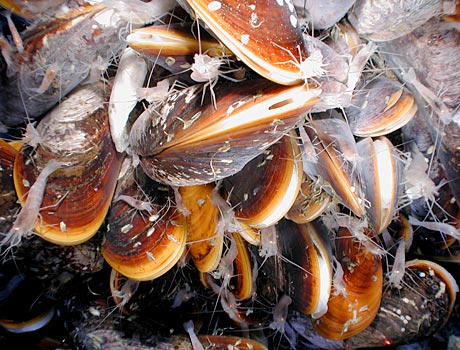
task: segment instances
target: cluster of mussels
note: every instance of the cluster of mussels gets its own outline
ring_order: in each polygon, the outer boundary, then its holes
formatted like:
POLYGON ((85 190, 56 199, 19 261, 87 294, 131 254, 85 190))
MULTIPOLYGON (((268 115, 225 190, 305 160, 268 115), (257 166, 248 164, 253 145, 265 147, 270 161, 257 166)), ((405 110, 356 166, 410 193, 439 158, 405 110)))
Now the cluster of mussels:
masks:
POLYGON ((460 248, 460 25, 460 2, 453 0, 251 0, 85 0, 2 0, 0 126, 3 137, 0 141, 0 309, 1 341, 8 345, 34 338, 35 348, 116 349, 352 349, 376 347, 398 347, 416 342, 418 347, 459 349, 460 329, 451 320, 458 319, 457 285, 460 248))

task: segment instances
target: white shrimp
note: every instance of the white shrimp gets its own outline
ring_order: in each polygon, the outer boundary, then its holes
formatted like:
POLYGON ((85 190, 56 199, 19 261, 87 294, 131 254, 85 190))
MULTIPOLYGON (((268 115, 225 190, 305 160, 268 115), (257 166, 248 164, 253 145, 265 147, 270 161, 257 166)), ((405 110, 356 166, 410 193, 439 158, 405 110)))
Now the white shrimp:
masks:
POLYGON ((129 301, 138 289, 140 282, 135 280, 130 279, 126 279, 123 284, 120 290, 114 289, 112 291, 112 295, 115 301, 116 301, 117 307, 121 309, 126 306, 129 301))
POLYGON ((184 328, 189 335, 193 349, 194 350, 204 350, 204 348, 202 344, 196 334, 194 330, 194 324, 192 320, 189 320, 183 324, 184 328))
POLYGON ((12 227, 0 242, 0 246, 7 246, 7 247, 4 253, 8 252, 12 248, 17 246, 21 243, 22 237, 27 237, 35 232, 33 230, 37 221, 47 182, 47 178, 55 171, 66 165, 66 164, 53 159, 48 162, 39 175, 34 183, 30 188, 25 202, 12 227))
POLYGON ((302 141, 303 150, 302 157, 303 161, 316 164, 318 161, 318 156, 316 152, 315 147, 313 143, 305 130, 304 126, 300 125, 298 129, 299 131, 299 135, 302 141))
POLYGON ((345 215, 335 215, 335 218, 339 226, 347 228, 356 239, 371 253, 376 255, 381 256, 387 253, 386 250, 377 243, 370 237, 365 234, 364 230, 369 226, 366 218, 360 219, 351 216, 345 215))
POLYGON ((292 52, 275 43, 271 43, 276 47, 285 51, 290 55, 292 59, 288 61, 284 62, 279 62, 279 64, 291 63, 295 65, 299 70, 298 74, 298 78, 305 82, 306 85, 310 79, 311 80, 315 81, 316 78, 319 78, 326 74, 327 71, 323 68, 327 65, 323 63, 323 56, 321 50, 315 48, 310 52, 308 57, 304 59, 302 57, 300 46, 297 46, 299 56, 299 60, 294 56, 292 52))
POLYGON ((220 69, 223 63, 227 58, 224 56, 211 57, 205 53, 203 54, 194 54, 194 62, 190 68, 192 72, 190 76, 194 81, 201 83, 205 83, 203 91, 202 103, 204 97, 205 89, 209 86, 210 90, 212 103, 215 109, 217 108, 216 101, 216 97, 213 89, 217 83, 219 78, 220 77, 236 82, 240 81, 240 80, 228 77, 224 74, 240 71, 240 69, 232 69, 225 71, 223 71, 220 69))
POLYGON ((405 170, 405 174, 404 174, 406 186, 406 190, 405 192, 411 202, 412 201, 422 197, 434 203, 435 197, 439 194, 438 189, 445 184, 442 181, 437 187, 429 176, 428 171, 428 166, 423 155, 415 145, 411 154, 411 158, 405 170))
POLYGON ((411 68, 406 72, 402 71, 402 76, 405 81, 413 86, 423 98, 430 106, 444 124, 447 124, 451 122, 453 118, 452 114, 449 109, 442 100, 442 99, 435 94, 418 79, 413 68, 411 68))
POLYGON ((120 201, 120 200, 125 202, 129 205, 137 210, 143 211, 147 211, 149 213, 153 212, 153 208, 151 203, 147 201, 143 201, 127 195, 120 195, 113 201, 115 202, 120 201))
POLYGON ((343 277, 344 276, 344 272, 343 268, 341 264, 335 256, 332 256, 333 261, 334 265, 334 274, 332 282, 334 289, 333 295, 337 296, 342 295, 345 299, 347 296, 347 292, 345 284, 343 277))
POLYGON ((22 138, 22 141, 26 144, 30 146, 35 149, 43 140, 42 137, 38 131, 32 123, 28 123, 26 126, 26 130, 22 138))
POLYGON ((18 53, 22 54, 24 51, 24 47, 23 42, 19 33, 11 17, 11 12, 9 11, 3 11, 2 14, 7 20, 8 26, 10 30, 13 40, 14 43, 18 52, 18 53))
POLYGON ((276 230, 275 226, 269 226, 261 229, 261 245, 259 248, 259 256, 265 258, 261 265, 262 266, 268 258, 273 256, 277 256, 278 252, 278 247, 276 234, 276 230))
POLYGON ((156 83, 156 87, 150 87, 146 88, 140 87, 137 90, 137 96, 138 100, 144 99, 150 104, 156 104, 160 103, 165 100, 168 95, 170 88, 170 84, 169 79, 164 79, 156 83))
POLYGON ((285 331, 285 325, 287 320, 288 312, 288 306, 292 303, 292 299, 287 295, 283 295, 274 307, 273 310, 273 321, 269 325, 270 328, 279 332, 284 333, 285 331))
POLYGON ((401 283, 405 273, 405 247, 406 243, 404 241, 400 241, 396 252, 395 257, 391 271, 388 274, 388 280, 391 286, 395 288, 401 289, 402 287, 401 283))
POLYGON ((437 231, 452 237, 458 240, 460 240, 460 230, 458 229, 454 226, 447 223, 439 222, 437 222, 421 221, 412 216, 409 216, 409 223, 412 225, 416 226, 420 226, 433 231, 437 231))
POLYGON ((32 99, 35 98, 40 95, 44 94, 52 84, 58 74, 60 70, 58 63, 51 63, 47 68, 43 76, 42 82, 41 83, 39 87, 29 89, 35 94, 33 94, 28 98, 32 99))

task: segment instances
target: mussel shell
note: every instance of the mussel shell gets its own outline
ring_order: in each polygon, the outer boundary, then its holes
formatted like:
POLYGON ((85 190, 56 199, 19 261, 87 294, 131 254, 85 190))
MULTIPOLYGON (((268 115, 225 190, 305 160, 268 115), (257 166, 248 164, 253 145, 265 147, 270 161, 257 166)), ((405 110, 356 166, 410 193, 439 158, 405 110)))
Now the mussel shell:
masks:
POLYGON ((330 296, 332 277, 332 271, 330 249, 327 244, 327 233, 325 227, 321 225, 321 221, 315 221, 311 223, 300 224, 296 224, 288 220, 282 220, 277 226, 277 237, 279 241, 279 245, 280 253, 284 258, 282 263, 284 272, 285 286, 285 293, 292 297, 293 301, 297 306, 298 310, 315 318, 322 316, 327 311, 327 302, 330 296))
POLYGON ((14 186, 13 175, 13 168, 14 160, 18 152, 16 149, 7 142, 0 138, 0 214, 0 232, 8 232, 11 228, 14 221, 14 214, 19 210, 19 206, 17 203, 17 198, 14 186))
POLYGON ((223 187, 228 195, 228 200, 234 209, 236 216, 247 225, 258 228, 267 227, 277 223, 287 212, 292 206, 299 192, 302 178, 302 166, 300 160, 300 151, 294 133, 284 137, 260 155, 249 162, 240 172, 223 180, 223 187))
POLYGON ((364 137, 375 137, 389 134, 405 125, 414 117, 417 110, 417 105, 414 98, 408 89, 403 86, 398 82, 384 77, 377 77, 363 87, 365 92, 357 91, 352 100, 353 105, 345 109, 348 120, 349 120, 350 128, 355 136, 364 137))
POLYGON ((329 0, 318 3, 310 3, 303 1, 294 1, 298 15, 305 11, 313 30, 326 29, 333 26, 342 19, 357 0, 329 0))
POLYGON ((280 84, 289 85, 300 83, 299 64, 308 57, 302 37, 294 6, 291 2, 286 2, 271 0, 257 0, 249 4, 242 1, 229 2, 205 0, 187 0, 189 4, 195 12, 197 17, 205 23, 222 43, 228 47, 231 51, 249 67, 264 77, 280 84))
POLYGON ((249 298, 254 295, 255 291, 254 289, 255 287, 253 281, 253 263, 247 246, 247 242, 243 239, 239 233, 233 233, 232 235, 235 240, 238 254, 237 255, 234 262, 236 279, 235 283, 234 290, 235 297, 239 300, 244 300, 249 298))
POLYGON ((37 129, 43 140, 35 150, 25 144, 15 161, 14 170, 14 179, 16 191, 22 204, 26 199, 29 186, 35 182, 42 168, 52 159, 64 162, 66 166, 49 175, 41 207, 40 218, 34 228, 43 238, 53 243, 65 245, 79 244, 89 239, 96 233, 103 222, 108 211, 115 188, 122 157, 116 151, 110 135, 106 100, 102 83, 85 85, 77 89, 64 101, 41 120, 37 129))
MULTIPOLYGON (((54 307, 53 302, 46 297, 44 291, 44 287, 41 281, 35 278, 32 278, 23 274, 14 274, 9 271, 3 271, 0 275, 0 326, 9 332, 14 333, 22 333, 31 332, 40 329, 50 322, 54 315, 54 307)), ((6 270, 7 265, 1 267, 6 270)))
POLYGON ((328 339, 337 340, 346 339, 361 332, 372 323, 379 309, 382 294, 383 276, 383 271, 380 257, 366 250, 360 241, 355 240, 348 229, 340 228, 336 240, 336 247, 335 254, 344 271, 343 280, 345 287, 346 295, 340 294, 336 295, 334 288, 329 299, 327 312, 321 317, 313 321, 314 328, 318 334, 328 339))
MULTIPOLYGON (((14 64, 8 67, 10 76, 0 87, 0 110, 3 117, 2 122, 8 125, 17 125, 31 119, 40 117, 67 95, 88 77, 98 56, 108 63, 113 54, 117 53, 123 46, 118 41, 119 28, 108 25, 101 20, 111 11, 99 5, 90 5, 80 6, 75 2, 70 2, 65 14, 58 14, 54 12, 35 18, 35 23, 21 34, 24 42, 24 52, 15 54, 13 58, 14 64), (56 73, 45 92, 37 91, 46 77, 49 68, 56 73)), ((116 25, 124 26, 125 21, 118 21, 116 25)))
POLYGON ((315 182, 307 176, 304 176, 300 190, 294 203, 286 214, 285 217, 299 224, 313 221, 321 215, 328 207, 332 201, 332 197, 315 182))
POLYGON ((200 31, 200 41, 198 41, 197 34, 193 32, 192 24, 179 24, 157 25, 134 29, 126 38, 127 42, 130 47, 171 72, 179 73, 184 71, 192 65, 194 55, 203 52, 211 57, 232 55, 232 53, 204 30, 200 31))
POLYGON ((260 342, 253 339, 248 338, 244 338, 236 336, 227 336, 205 335, 200 335, 199 338, 205 348, 211 347, 214 350, 225 350, 235 348, 235 347, 240 350, 266 350, 268 349, 265 345, 260 342))
POLYGON ((359 217, 363 216, 365 213, 362 189, 358 180, 361 166, 355 140, 351 132, 347 123, 342 119, 332 112, 330 118, 327 113, 319 115, 320 119, 313 119, 307 124, 306 131, 308 135, 315 147, 318 159, 317 163, 311 165, 315 168, 316 175, 327 181, 342 203, 359 217))
POLYGON ((456 297, 456 284, 451 274, 441 266, 433 262, 425 260, 413 260, 406 262, 406 269, 401 289, 393 288, 385 288, 382 297, 380 309, 370 326, 357 335, 345 341, 347 348, 376 347, 404 344, 423 339, 434 334, 443 326, 450 316, 456 297))
POLYGON ((401 178, 401 165, 397 154, 389 138, 383 137, 374 140, 367 138, 360 140, 357 144, 358 150, 360 155, 363 159, 362 169, 361 173, 363 186, 366 198, 369 202, 370 206, 367 211, 371 226, 377 234, 383 232, 390 223, 395 214, 399 196, 401 178))
POLYGON ((135 152, 142 156, 141 161, 142 166, 147 175, 159 182, 176 186, 187 186, 212 182, 234 174, 239 171, 252 159, 289 132, 318 99, 319 90, 309 86, 298 85, 291 87, 286 87, 264 80, 242 81, 237 84, 219 83, 213 88, 217 105, 202 104, 202 98, 206 99, 210 96, 203 96, 203 88, 208 91, 209 87, 196 85, 171 95, 163 104, 159 112, 147 111, 138 118, 131 129, 130 142, 135 152))
POLYGON ((411 32, 418 27, 421 26, 432 17, 439 13, 441 7, 440 0, 428 0, 420 1, 416 0, 400 2, 398 1, 378 1, 366 0, 364 1, 358 1, 349 14, 348 17, 352 25, 355 27, 359 34, 373 41, 386 41, 395 39, 411 32))
POLYGON ((139 188, 144 188, 148 197, 142 199, 150 202, 152 206, 152 211, 144 211, 131 207, 127 202, 120 200, 114 202, 108 216, 108 228, 101 246, 101 251, 108 264, 114 269, 126 277, 137 281, 151 280, 162 275, 171 269, 178 261, 185 251, 187 226, 185 218, 175 207, 172 200, 174 195, 171 189, 149 179, 139 170, 133 179, 134 171, 128 172, 126 181, 121 181, 115 199, 120 195, 124 195, 136 198, 143 193, 139 188))
POLYGON ((222 256, 224 236, 224 232, 219 232, 219 210, 212 200, 214 188, 213 184, 204 184, 206 185, 184 186, 179 189, 183 204, 190 213, 186 216, 187 224, 187 241, 188 251, 192 258, 197 269, 201 272, 209 272, 215 269, 218 265, 222 256))

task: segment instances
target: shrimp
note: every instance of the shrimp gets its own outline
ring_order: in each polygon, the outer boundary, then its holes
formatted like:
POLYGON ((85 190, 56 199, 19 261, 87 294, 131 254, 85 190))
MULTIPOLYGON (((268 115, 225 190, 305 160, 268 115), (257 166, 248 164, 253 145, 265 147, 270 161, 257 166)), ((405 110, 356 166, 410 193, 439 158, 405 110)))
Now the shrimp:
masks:
POLYGON ((288 306, 292 303, 292 299, 287 295, 283 295, 274 307, 273 310, 273 320, 270 324, 269 327, 274 330, 284 333, 285 329, 285 324, 287 320, 288 312, 288 306))
POLYGON ((295 65, 299 70, 298 74, 298 78, 302 80, 307 84, 309 79, 315 81, 315 78, 319 78, 325 75, 327 72, 323 67, 327 66, 323 62, 323 56, 322 51, 316 48, 312 50, 307 58, 303 59, 302 60, 302 56, 300 46, 297 46, 300 61, 294 55, 291 51, 275 43, 271 43, 276 47, 287 52, 291 57, 292 59, 286 62, 280 62, 280 64, 291 63, 295 65))
POLYGON ((412 216, 409 216, 409 222, 411 225, 420 226, 433 231, 438 231, 442 233, 452 237, 458 240, 460 240, 460 231, 454 226, 447 223, 439 222, 437 222, 421 221, 412 216))
POLYGON ((448 124, 452 121, 453 117, 449 109, 443 101, 432 91, 421 82, 418 79, 413 68, 411 68, 406 72, 402 72, 403 79, 414 87, 423 98, 430 106, 444 124, 448 124))
POLYGON ((129 205, 137 210, 144 211, 148 211, 146 212, 151 213, 153 210, 152 204, 149 202, 140 200, 128 195, 120 195, 113 201, 115 202, 120 201, 120 200, 125 202, 129 205))
POLYGON ((42 144, 42 137, 38 131, 32 123, 28 123, 26 126, 26 131, 23 136, 22 141, 30 146, 35 149, 41 142, 42 144))
POLYGON ((45 166, 33 185, 30 188, 25 202, 12 227, 0 242, 0 246, 7 246, 4 254, 12 248, 17 246, 21 243, 22 237, 27 237, 34 233, 33 230, 36 224, 44 194, 48 178, 51 174, 66 165, 65 163, 52 159, 45 166))
POLYGON ((194 350, 204 350, 204 348, 196 334, 194 330, 194 324, 192 320, 189 320, 183 324, 184 328, 187 332, 189 335, 193 349, 194 350))
POLYGON ((392 269, 388 274, 388 279, 391 286, 401 290, 402 286, 401 283, 405 273, 405 241, 399 241, 398 246, 393 264, 392 269))

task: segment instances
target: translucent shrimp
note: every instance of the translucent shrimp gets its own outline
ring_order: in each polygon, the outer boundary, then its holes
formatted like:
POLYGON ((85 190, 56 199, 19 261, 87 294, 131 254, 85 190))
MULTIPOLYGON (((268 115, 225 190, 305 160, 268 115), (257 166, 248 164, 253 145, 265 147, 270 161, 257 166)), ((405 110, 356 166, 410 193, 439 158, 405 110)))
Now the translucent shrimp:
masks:
POLYGON ((449 109, 445 104, 440 97, 439 97, 432 91, 422 83, 418 79, 413 68, 411 68, 406 72, 402 72, 403 79, 414 87, 423 98, 430 106, 444 124, 448 124, 452 121, 453 117, 449 109))
POLYGON ((401 283, 405 273, 405 241, 400 241, 396 252, 395 257, 391 271, 388 274, 388 279, 390 286, 396 288, 401 289, 402 287, 401 283))
POLYGON ((33 185, 31 186, 27 196, 27 198, 11 229, 4 236, 0 243, 1 246, 6 246, 5 254, 7 252, 12 248, 17 246, 21 243, 22 237, 27 237, 34 233, 33 229, 37 221, 47 182, 48 177, 57 170, 65 166, 65 163, 52 159, 45 166, 33 185))
POLYGON ((443 182, 436 186, 432 179, 429 177, 428 170, 428 165, 422 153, 414 145, 414 149, 412 153, 411 158, 405 170, 405 175, 406 190, 405 192, 411 202, 412 201, 422 197, 434 203, 435 198, 438 194, 438 188, 445 184, 443 182))
POLYGON ((423 227, 430 230, 440 232, 444 234, 452 237, 458 240, 460 240, 460 230, 458 229, 454 226, 447 223, 439 222, 437 222, 421 221, 412 216, 409 216, 409 223, 412 225, 423 227))
POLYGON ((345 299, 347 296, 347 292, 344 280, 343 278, 344 272, 343 268, 341 264, 334 255, 332 257, 334 264, 334 275, 332 280, 332 284, 334 288, 333 295, 337 296, 342 295, 345 299))
POLYGON ((22 137, 22 141, 26 144, 34 148, 36 148, 42 141, 42 137, 38 131, 32 123, 28 123, 26 126, 26 131, 22 137))
POLYGON ((303 59, 301 53, 300 46, 297 46, 300 60, 295 57, 293 53, 285 48, 275 43, 272 43, 273 45, 282 50, 286 51, 290 55, 292 59, 286 62, 279 62, 280 64, 287 63, 291 63, 295 65, 299 70, 298 77, 306 83, 310 80, 315 81, 316 78, 319 78, 325 75, 327 71, 322 67, 326 66, 323 61, 323 56, 321 50, 317 49, 313 49, 309 54, 307 58, 303 59))
POLYGON ((147 201, 143 201, 127 195, 120 195, 113 201, 115 202, 120 201, 120 200, 125 202, 129 205, 137 210, 143 211, 147 211, 149 213, 153 212, 153 208, 151 203, 147 201))
POLYGON ((283 295, 274 307, 273 310, 273 320, 268 327, 279 332, 284 333, 285 331, 285 325, 287 320, 288 312, 288 306, 292 303, 292 299, 287 295, 283 295))
POLYGON ((194 330, 194 324, 192 320, 189 320, 183 324, 184 328, 189 335, 193 349, 194 350, 204 350, 204 348, 196 334, 194 330))

